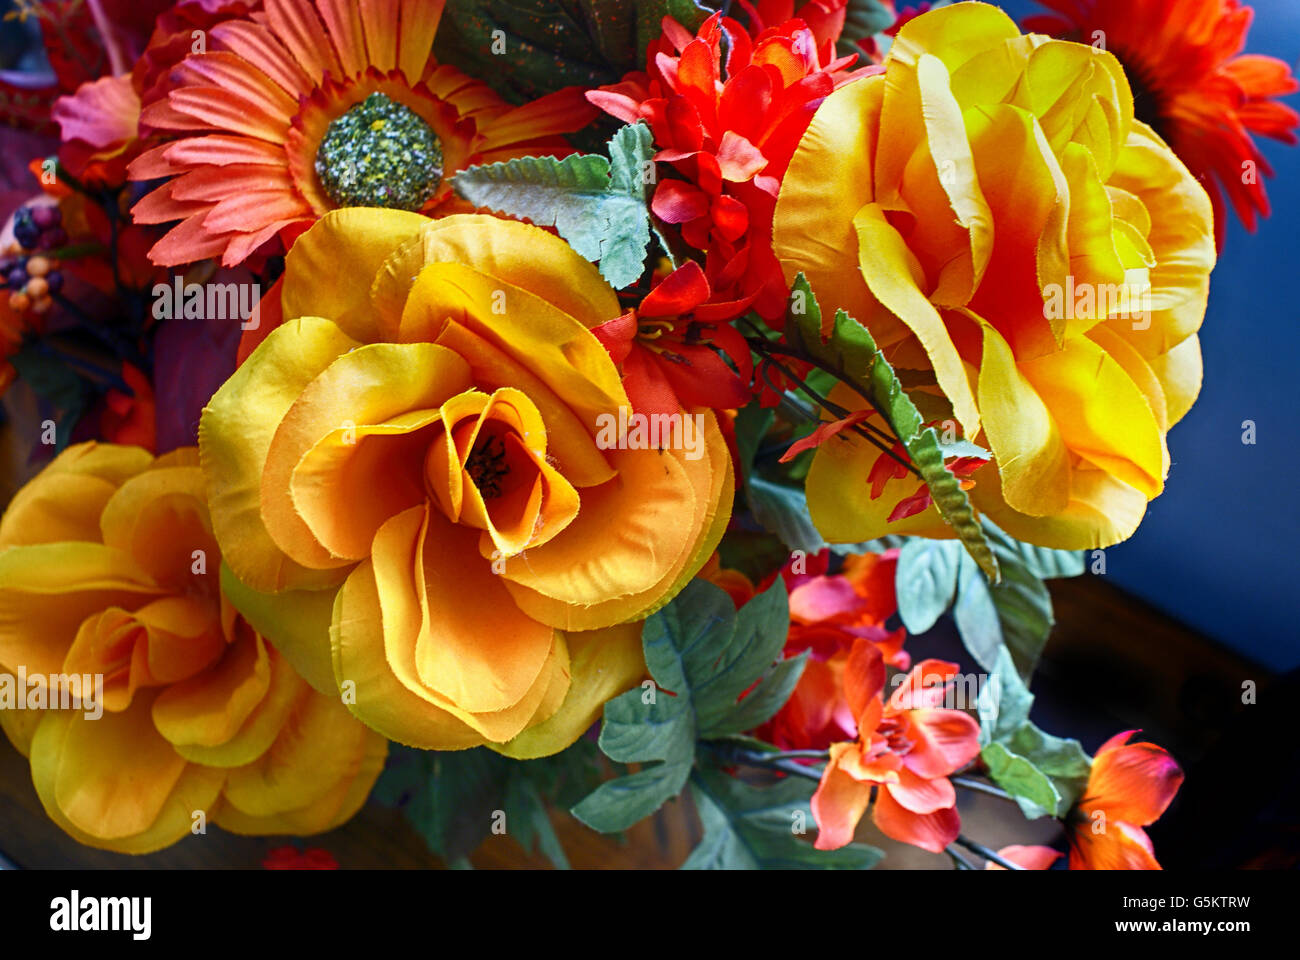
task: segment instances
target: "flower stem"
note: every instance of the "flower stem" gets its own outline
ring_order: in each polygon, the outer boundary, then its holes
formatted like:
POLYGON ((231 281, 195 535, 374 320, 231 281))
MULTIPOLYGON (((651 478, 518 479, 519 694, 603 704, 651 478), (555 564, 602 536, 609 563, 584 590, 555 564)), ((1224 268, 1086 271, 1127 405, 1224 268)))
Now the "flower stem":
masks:
POLYGON ((1006 859, 993 850, 966 837, 960 835, 956 838, 955 843, 1008 870, 1021 870, 1025 868, 1006 859))
POLYGON ((956 786, 1014 802, 1015 798, 1000 788, 971 778, 956 776, 949 776, 950 781, 956 786))

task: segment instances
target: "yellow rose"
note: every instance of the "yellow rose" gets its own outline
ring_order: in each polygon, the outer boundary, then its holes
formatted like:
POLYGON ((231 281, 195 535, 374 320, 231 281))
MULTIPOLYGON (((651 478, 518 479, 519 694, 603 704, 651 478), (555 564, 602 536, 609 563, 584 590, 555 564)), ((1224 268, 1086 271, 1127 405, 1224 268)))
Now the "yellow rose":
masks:
MULTIPOLYGON (((828 319, 840 307, 868 328, 895 367, 931 370, 965 436, 992 451, 994 461, 974 474, 973 504, 1024 542, 1065 549, 1097 548, 1125 539, 1136 529, 1148 501, 1161 492, 1169 463, 1165 432, 1188 411, 1200 388, 1201 364, 1198 340, 1215 254, 1210 201, 1186 168, 1150 129, 1134 119, 1130 87, 1116 58, 1098 48, 1022 34, 1004 13, 984 3, 957 3, 906 23, 891 47, 884 74, 849 83, 820 106, 790 165, 777 205, 773 240, 787 280, 805 273, 828 319)), ((820 448, 807 479, 810 508, 822 534, 834 541, 858 541, 889 533, 945 534, 935 509, 890 523, 889 513, 916 485, 898 478, 874 499, 868 478, 878 451, 847 433, 820 448)))
POLYGON ((433 220, 400 211, 353 208, 330 212, 297 241, 287 257, 282 299, 284 324, 273 331, 212 399, 201 420, 200 445, 215 523, 239 606, 319 689, 339 693, 356 716, 391 739, 430 750, 487 745, 519 758, 552 754, 573 742, 597 717, 604 702, 643 678, 639 621, 674 595, 709 558, 729 517, 734 480, 727 448, 712 413, 695 415, 703 428, 695 448, 624 449, 599 441, 628 402, 616 367, 589 328, 620 314, 618 300, 594 267, 556 237, 536 227, 475 214, 433 220))
POLYGON ((67 449, 14 497, 0 525, 0 727, 30 760, 34 786, 50 818, 81 843, 125 853, 143 853, 162 848, 210 822, 241 834, 309 834, 331 829, 349 819, 364 802, 383 765, 388 744, 349 715, 337 698, 320 695, 235 611, 219 587, 219 551, 212 533, 196 448, 182 449, 158 458, 137 447, 85 443, 67 449))

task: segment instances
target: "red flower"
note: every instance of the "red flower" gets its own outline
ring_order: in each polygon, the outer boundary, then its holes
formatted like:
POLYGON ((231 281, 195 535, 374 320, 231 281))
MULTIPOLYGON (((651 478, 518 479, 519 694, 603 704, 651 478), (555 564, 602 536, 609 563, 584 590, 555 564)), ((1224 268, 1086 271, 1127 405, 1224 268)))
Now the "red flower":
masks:
POLYGON ((623 372, 625 385, 633 410, 643 414, 676 414, 684 407, 737 408, 750 400, 749 383, 752 376, 752 358, 745 340, 725 319, 745 310, 730 302, 714 302, 708 279, 700 266, 691 260, 659 282, 637 307, 592 329, 623 372))
POLYGON ((792 696, 777 714, 757 732, 757 736, 784 749, 822 749, 857 736, 857 719, 848 699, 845 671, 855 644, 862 640, 876 646, 883 663, 906 671, 912 662, 903 647, 906 634, 902 628, 890 632, 884 624, 897 610, 894 582, 898 551, 850 557, 840 575, 830 576, 822 574, 788 579, 791 623, 784 652, 787 658, 808 651, 809 659, 792 696))
POLYGON ((335 870, 339 868, 338 862, 329 851, 319 848, 310 848, 301 850, 289 844, 275 849, 269 852, 263 862, 263 868, 270 870, 335 870))
POLYGON ((679 225, 685 242, 706 252, 711 276, 726 277, 727 285, 715 283, 714 290, 736 290, 728 296, 738 303, 748 297, 761 315, 771 320, 783 317, 787 290, 770 245, 772 215, 782 176, 815 109, 834 88, 866 71, 847 71, 857 55, 836 59, 833 50, 843 24, 846 0, 815 0, 802 6, 795 20, 792 0, 769 0, 749 9, 752 30, 719 13, 711 16, 694 36, 669 16, 663 19, 663 36, 649 47, 646 73, 630 73, 622 82, 587 93, 590 102, 625 122, 648 121, 659 149, 655 159, 670 164, 684 179, 662 179, 651 202, 655 215, 664 222, 679 225), (724 66, 722 52, 724 35, 729 46, 724 66))
POLYGON ((960 828, 955 789, 947 777, 979 754, 979 724, 965 712, 940 707, 958 665, 930 659, 918 664, 886 702, 882 699, 886 673, 879 650, 867 640, 856 641, 845 668, 844 687, 858 724, 858 740, 832 744, 828 763, 810 805, 820 830, 815 845, 818 849, 837 849, 852 841, 859 820, 871 805, 873 822, 887 837, 939 853, 957 838, 960 828))
POLYGON ((1244 225, 1254 232, 1258 216, 1268 217, 1270 210, 1265 188, 1257 173, 1274 174, 1252 138, 1252 132, 1295 145, 1300 114, 1273 99, 1300 89, 1286 62, 1262 55, 1241 55, 1254 11, 1235 0, 1038 0, 1057 14, 1027 17, 1025 28, 1087 43, 1099 40, 1123 63, 1133 91, 1137 117, 1154 128, 1204 185, 1214 206, 1217 239, 1222 248, 1226 216, 1224 193, 1244 225))
POLYGON ((1183 772, 1167 751, 1150 742, 1126 743, 1135 731, 1130 730, 1116 735, 1102 745, 1095 756, 1086 789, 1069 820, 1069 869, 1160 869, 1150 839, 1142 828, 1156 821, 1167 808, 1183 782, 1183 772))

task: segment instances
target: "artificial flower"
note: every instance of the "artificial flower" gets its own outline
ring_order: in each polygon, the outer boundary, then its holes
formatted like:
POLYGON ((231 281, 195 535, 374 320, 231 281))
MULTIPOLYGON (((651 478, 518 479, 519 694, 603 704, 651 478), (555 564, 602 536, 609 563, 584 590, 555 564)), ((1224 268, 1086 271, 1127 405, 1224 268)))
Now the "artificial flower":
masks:
POLYGON ((846 0, 812 0, 795 13, 792 0, 766 0, 750 10, 750 30, 731 18, 714 13, 694 36, 669 16, 663 19, 663 36, 648 48, 646 72, 629 74, 622 82, 586 94, 591 103, 625 122, 648 121, 657 147, 656 160, 671 165, 680 177, 659 180, 651 208, 663 222, 680 225, 685 242, 706 253, 714 289, 739 305, 748 299, 760 314, 772 320, 783 316, 788 292, 768 243, 777 189, 796 145, 821 99, 857 74, 848 70, 856 57, 835 58, 834 46, 843 25, 846 0), (724 35, 728 46, 724 65, 724 35))
MULTIPOLYGON (((1042 845, 1009 845, 996 851, 1000 857, 1024 869, 1033 870, 1048 870, 1062 856, 1060 852, 1042 845)), ((1002 865, 989 860, 985 865, 986 870, 1006 870, 1002 865)))
POLYGON ((236 611, 219 585, 221 556, 212 532, 197 451, 190 446, 157 459, 138 447, 85 443, 66 449, 12 499, 0 526, 0 679, 29 700, 0 711, 0 726, 30 762, 35 789, 50 819, 84 845, 138 854, 162 848, 211 823, 240 834, 312 834, 347 821, 364 802, 384 762, 387 742, 351 717, 337 697, 318 694, 236 611), (51 709, 54 701, 74 707, 64 677, 100 677, 100 693, 82 680, 80 709, 51 709))
POLYGON ((888 837, 938 854, 957 838, 960 828, 955 789, 948 776, 976 757, 980 751, 978 723, 963 711, 942 707, 958 665, 937 660, 926 660, 917 664, 884 701, 885 671, 880 651, 868 639, 857 640, 845 665, 844 690, 858 727, 857 740, 832 744, 830 756, 810 805, 819 828, 816 849, 833 850, 850 843, 861 817, 871 805, 873 822, 888 837))
POLYGON ((677 413, 682 406, 732 409, 744 406, 750 400, 749 383, 752 376, 752 360, 746 340, 726 321, 744 310, 731 302, 713 302, 706 272, 694 261, 687 262, 658 281, 637 307, 592 328, 594 333, 623 371, 625 387, 634 410, 648 415, 677 413))
POLYGON ((431 219, 405 211, 355 208, 329 212, 288 253, 279 310, 283 318, 211 400, 200 423, 199 443, 213 505, 214 529, 242 591, 238 604, 319 689, 342 694, 357 717, 392 739, 428 749, 454 749, 486 744, 519 757, 554 753, 574 741, 596 718, 605 702, 643 677, 640 620, 675 595, 711 555, 731 514, 732 460, 712 412, 683 415, 695 442, 654 448, 630 442, 601 443, 607 424, 628 410, 628 399, 616 367, 590 329, 621 312, 615 294, 593 266, 557 237, 535 226, 476 214, 431 219))
POLYGON ((1024 23, 1029 29, 1080 42, 1101 44, 1122 62, 1133 89, 1136 117, 1150 126, 1175 151, 1208 192, 1213 205, 1217 239, 1221 248, 1226 226, 1225 196, 1246 228, 1253 232, 1259 217, 1269 217, 1270 209, 1262 177, 1274 174, 1252 137, 1257 134, 1295 145, 1300 114, 1275 99, 1300 90, 1287 62, 1268 56, 1242 53, 1254 12, 1236 0, 1038 0, 1056 13, 1028 17, 1024 23))
MULTIPOLYGON (((1116 58, 1093 47, 1021 33, 1003 12, 984 3, 960 3, 923 13, 899 29, 883 73, 849 83, 828 96, 816 113, 784 176, 775 217, 774 246, 788 281, 803 272, 828 320, 840 308, 868 329, 895 368, 938 387, 917 387, 929 406, 946 399, 949 423, 962 439, 992 453, 992 461, 972 474, 971 502, 1010 534, 1026 542, 1063 549, 1096 548, 1130 537, 1169 470, 1166 431, 1188 411, 1199 390, 1202 369, 1198 340, 1215 255, 1210 200, 1195 178, 1150 128, 1134 118, 1129 84, 1116 58)), ((806 478, 810 512, 825 538, 852 543, 890 533, 952 536, 933 505, 891 523, 889 515, 914 490, 903 485, 874 498, 867 479, 880 451, 846 430, 819 448, 806 478)), ((867 403, 842 384, 830 397, 848 410, 866 409, 867 403)))
POLYGON ((1167 751, 1149 742, 1127 743, 1136 730, 1119 733, 1107 741, 1097 751, 1083 795, 1069 816, 1069 869, 1160 869, 1149 837, 1142 828, 1154 822, 1164 813, 1183 782, 1183 772, 1167 751))
POLYGON ((441 214, 470 209, 451 195, 450 178, 467 166, 534 154, 566 155, 572 151, 558 135, 581 127, 594 113, 575 89, 564 90, 519 107, 511 107, 485 84, 433 59, 431 49, 445 0, 379 0, 358 4, 336 0, 266 0, 262 11, 222 21, 207 31, 213 50, 186 55, 173 72, 165 96, 144 106, 140 122, 176 137, 134 159, 127 172, 135 180, 167 179, 132 209, 137 224, 180 221, 149 253, 155 264, 174 265, 217 256, 230 267, 279 234, 286 242, 329 210, 349 206, 390 207, 441 214))

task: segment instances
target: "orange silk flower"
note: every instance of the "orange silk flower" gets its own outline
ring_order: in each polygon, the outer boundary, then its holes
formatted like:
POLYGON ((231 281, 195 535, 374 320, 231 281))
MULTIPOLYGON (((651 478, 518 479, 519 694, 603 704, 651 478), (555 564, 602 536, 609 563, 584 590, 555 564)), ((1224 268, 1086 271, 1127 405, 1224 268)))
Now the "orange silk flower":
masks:
POLYGON ((572 743, 598 716, 605 702, 644 675, 639 622, 681 590, 711 555, 730 516, 734 476, 725 440, 712 412, 683 413, 683 442, 648 447, 630 434, 613 443, 611 423, 627 416, 628 399, 616 367, 590 328, 622 312, 614 293, 595 268, 556 236, 531 225, 479 215, 456 215, 435 220, 404 211, 354 208, 330 212, 295 243, 287 258, 281 301, 285 322, 266 337, 211 401, 200 423, 200 446, 215 522, 240 608, 320 689, 340 694, 358 718, 392 739, 426 749, 457 749, 486 744, 514 756, 550 755, 572 743))
POLYGON ((240 834, 310 834, 332 829, 350 818, 362 805, 383 765, 388 744, 350 715, 337 697, 318 694, 236 611, 220 588, 218 547, 213 535, 196 448, 183 448, 156 459, 142 448, 92 443, 71 446, 17 493, 0 524, 0 727, 29 759, 36 792, 52 821, 83 844, 131 854, 155 851, 210 823, 240 834), (71 685, 70 677, 101 679, 71 685))
POLYGON ((960 827, 954 786, 947 777, 979 754, 979 723, 962 711, 942 707, 950 679, 959 671, 956 664, 929 659, 917 664, 884 701, 885 671, 880 649, 868 639, 857 639, 844 670, 845 694, 858 722, 858 740, 834 744, 811 805, 820 832, 815 844, 818 849, 837 849, 851 842, 859 821, 874 798, 872 821, 888 837, 939 854, 957 837, 960 827))

